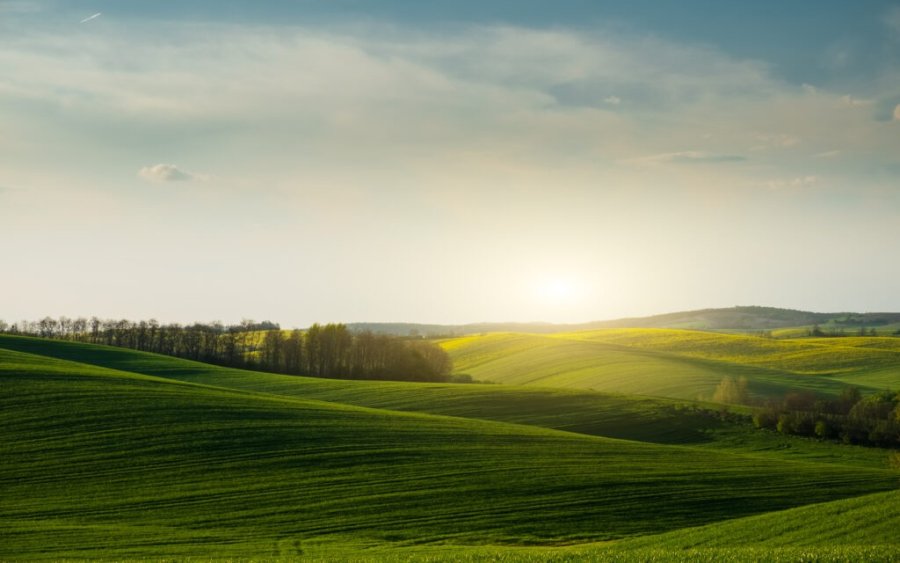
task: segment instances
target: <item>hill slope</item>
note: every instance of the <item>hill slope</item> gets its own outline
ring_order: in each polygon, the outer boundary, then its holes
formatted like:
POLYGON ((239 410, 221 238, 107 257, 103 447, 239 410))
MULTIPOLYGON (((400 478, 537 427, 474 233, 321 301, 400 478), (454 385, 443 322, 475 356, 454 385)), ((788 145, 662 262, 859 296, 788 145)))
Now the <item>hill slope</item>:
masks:
MULTIPOLYGON (((517 425, 417 414, 408 414, 187 383, 18 352, 0 351, 0 483, 4 492, 0 512, 0 557, 179 557, 214 554, 221 557, 334 554, 368 547, 397 546, 406 542, 464 544, 554 543, 606 539, 657 532, 891 488, 895 480, 885 471, 785 462, 756 463, 748 457, 584 436, 517 425)), ((152 355, 139 360, 151 365, 152 355)))
POLYGON ((813 505, 725 522, 622 542, 619 547, 649 547, 683 549, 719 547, 753 546, 758 548, 857 545, 881 545, 900 528, 900 491, 892 491, 813 505))
POLYGON ((591 435, 666 444, 682 444, 785 459, 813 460, 818 462, 879 468, 885 467, 886 454, 882 450, 837 445, 757 431, 745 423, 723 421, 708 410, 697 409, 696 405, 665 399, 596 392, 582 389, 560 389, 531 386, 439 384, 342 380, 289 376, 220 367, 182 359, 107 346, 0 335, 0 348, 42 353, 46 357, 78 360, 97 366, 235 390, 304 399, 314 399, 359 406, 524 424, 591 435))
POLYGON ((601 391, 660 396, 686 399, 711 398, 717 385, 726 377, 747 377, 750 392, 759 396, 782 396, 790 390, 804 389, 827 394, 838 393, 847 383, 830 378, 810 375, 799 370, 828 369, 829 360, 853 373, 863 374, 873 370, 895 370, 900 364, 900 354, 893 351, 855 348, 838 349, 825 346, 801 345, 756 337, 720 334, 706 332, 648 329, 624 329, 541 335, 499 333, 444 340, 441 344, 453 358, 456 371, 469 374, 478 379, 507 384, 590 389, 601 391), (799 369, 793 373, 788 367, 799 369))
POLYGON ((818 375, 852 374, 900 368, 900 339, 887 337, 778 340, 749 335, 727 334, 687 330, 659 329, 611 329, 558 334, 553 336, 566 340, 577 340, 622 346, 632 349, 668 353, 682 357, 710 360, 745 366, 761 367, 793 374, 818 375))

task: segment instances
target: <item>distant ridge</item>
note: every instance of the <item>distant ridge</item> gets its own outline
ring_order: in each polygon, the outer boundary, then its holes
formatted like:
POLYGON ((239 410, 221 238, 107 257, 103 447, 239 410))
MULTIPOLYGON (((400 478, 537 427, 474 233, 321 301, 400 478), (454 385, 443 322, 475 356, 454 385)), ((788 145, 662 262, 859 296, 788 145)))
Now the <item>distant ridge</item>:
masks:
POLYGON ((401 323, 351 323, 346 326, 354 331, 371 331, 375 333, 420 336, 451 336, 487 332, 517 332, 545 334, 549 333, 606 328, 677 328, 703 330, 755 331, 818 325, 849 330, 861 328, 877 328, 900 323, 900 313, 856 313, 850 312, 824 313, 760 306, 737 306, 729 308, 707 309, 671 313, 642 317, 637 317, 573 324, 557 324, 540 322, 528 323, 476 323, 456 325, 401 323))

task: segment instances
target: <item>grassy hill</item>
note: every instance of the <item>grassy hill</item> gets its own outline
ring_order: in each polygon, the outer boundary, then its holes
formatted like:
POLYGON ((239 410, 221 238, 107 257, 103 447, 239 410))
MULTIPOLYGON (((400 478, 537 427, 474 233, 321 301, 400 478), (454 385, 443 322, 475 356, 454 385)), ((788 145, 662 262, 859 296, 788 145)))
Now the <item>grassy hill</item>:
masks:
POLYGON ((759 396, 781 396, 791 390, 807 390, 831 395, 849 384, 873 388, 900 387, 900 354, 894 338, 845 338, 778 340, 754 336, 667 329, 610 329, 546 335, 503 333, 470 336, 441 341, 453 359, 456 370, 482 380, 508 384, 576 388, 687 399, 710 398, 724 377, 746 377, 752 394, 759 396))
MULTIPOLYGON (((302 393, 231 387, 242 373, 245 382, 262 374, 207 367, 206 377, 221 377, 216 386, 201 383, 202 364, 102 347, 7 337, 0 338, 0 487, 0 558, 199 557, 349 556, 368 553, 375 557, 438 553, 439 557, 474 560, 492 553, 519 559, 548 555, 544 548, 508 548, 517 544, 546 545, 598 541, 659 533, 894 488, 897 478, 886 470, 781 460, 698 449, 588 436, 522 424, 376 409, 302 397, 302 393)), ((323 388, 319 395, 375 394, 382 385, 389 402, 407 402, 426 385, 367 382, 328 382, 346 387, 323 388)), ((452 386, 438 386, 445 395, 431 397, 446 410, 486 410, 488 386, 457 386, 468 391, 451 398, 452 386)), ((528 418, 510 398, 493 417, 528 418)), ((553 418, 550 406, 539 416, 553 418)))
POLYGON ((632 557, 641 554, 650 558, 654 554, 664 554, 667 559, 674 553, 679 554, 686 560, 766 560, 893 561, 900 560, 900 547, 890 539, 900 527, 900 491, 891 491, 802 507, 681 530, 654 536, 648 536, 622 541, 603 554, 603 549, 590 549, 582 552, 586 559, 601 559, 618 555, 632 557))
POLYGON ((900 339, 886 337, 779 340, 748 335, 729 334, 684 330, 660 329, 621 329, 565 333, 553 336, 567 340, 581 340, 623 346, 636 349, 670 353, 684 357, 705 359, 747 366, 757 366, 797 374, 828 375, 848 374, 900 367, 900 339))
POLYGON ((630 540, 621 543, 618 547, 661 547, 678 549, 715 548, 744 546, 767 547, 799 547, 829 545, 862 545, 877 546, 885 543, 885 539, 900 528, 900 510, 896 509, 900 501, 900 491, 891 491, 782 511, 774 513, 732 520, 700 527, 630 540))
POLYGON ((718 409, 719 405, 700 405, 664 399, 572 389, 531 386, 436 384, 400 382, 355 381, 289 376, 227 368, 171 357, 106 346, 0 335, 0 348, 41 354, 45 357, 83 361, 91 365, 186 382, 283 397, 320 400, 358 406, 523 424, 584 434, 656 443, 685 445, 772 457, 878 468, 886 467, 886 454, 881 449, 841 447, 806 439, 756 431, 747 422, 739 423, 722 420, 707 408, 718 409))

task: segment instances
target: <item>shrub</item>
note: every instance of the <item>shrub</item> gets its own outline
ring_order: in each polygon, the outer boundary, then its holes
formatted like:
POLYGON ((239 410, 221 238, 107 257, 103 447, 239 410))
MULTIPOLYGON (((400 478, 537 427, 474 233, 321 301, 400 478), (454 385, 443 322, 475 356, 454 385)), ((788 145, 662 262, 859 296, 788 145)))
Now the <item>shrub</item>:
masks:
POLYGON ((771 410, 767 409, 756 413, 753 416, 753 423, 757 428, 772 429, 776 429, 778 418, 777 414, 771 410))
POLYGON ((815 427, 815 433, 819 438, 826 439, 830 439, 835 437, 835 429, 832 424, 825 420, 817 420, 815 427))

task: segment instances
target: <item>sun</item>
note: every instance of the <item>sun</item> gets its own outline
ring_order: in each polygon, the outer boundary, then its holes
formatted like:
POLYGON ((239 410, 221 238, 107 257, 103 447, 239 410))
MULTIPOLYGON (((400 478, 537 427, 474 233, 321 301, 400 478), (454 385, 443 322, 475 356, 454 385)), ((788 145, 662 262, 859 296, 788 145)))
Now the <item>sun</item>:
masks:
POLYGON ((549 277, 535 282, 535 295, 542 301, 546 303, 558 304, 576 301, 579 293, 578 286, 572 279, 564 277, 549 277))

